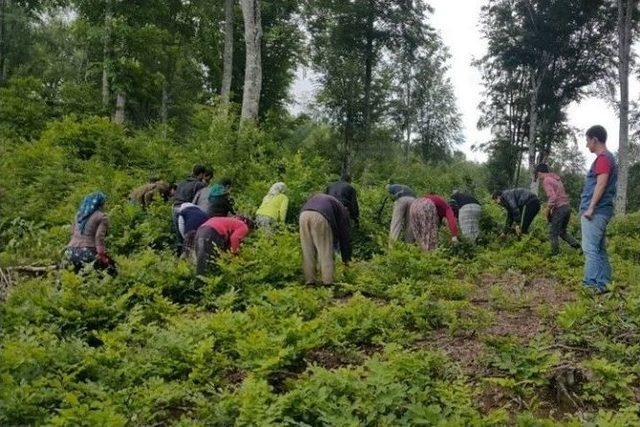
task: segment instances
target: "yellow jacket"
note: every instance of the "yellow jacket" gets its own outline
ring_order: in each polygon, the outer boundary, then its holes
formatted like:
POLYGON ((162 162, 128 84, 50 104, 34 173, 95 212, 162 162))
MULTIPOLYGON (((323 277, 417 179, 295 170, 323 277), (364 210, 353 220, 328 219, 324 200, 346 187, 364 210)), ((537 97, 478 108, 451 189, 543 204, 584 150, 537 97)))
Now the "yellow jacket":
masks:
POLYGON ((283 223, 285 222, 288 206, 288 197, 283 194, 278 194, 274 196, 268 195, 264 197, 261 205, 257 211, 255 215, 261 215, 266 216, 272 218, 278 222, 283 223))

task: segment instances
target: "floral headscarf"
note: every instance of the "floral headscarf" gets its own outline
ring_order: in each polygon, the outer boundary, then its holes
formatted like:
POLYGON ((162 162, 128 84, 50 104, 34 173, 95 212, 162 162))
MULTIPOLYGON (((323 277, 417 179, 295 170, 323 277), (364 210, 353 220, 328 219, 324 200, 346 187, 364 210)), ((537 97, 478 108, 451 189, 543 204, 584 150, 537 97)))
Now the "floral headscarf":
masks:
POLYGON ((90 216, 95 212, 103 205, 106 200, 106 195, 101 192, 94 192, 84 197, 81 205, 76 215, 76 222, 79 229, 81 233, 83 233, 87 222, 90 216))

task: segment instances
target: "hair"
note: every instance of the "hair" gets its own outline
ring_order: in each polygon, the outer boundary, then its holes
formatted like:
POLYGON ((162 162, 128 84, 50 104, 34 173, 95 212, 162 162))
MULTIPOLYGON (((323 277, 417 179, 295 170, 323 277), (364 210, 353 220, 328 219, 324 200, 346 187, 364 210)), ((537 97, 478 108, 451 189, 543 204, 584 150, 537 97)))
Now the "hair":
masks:
POLYGON ((494 200, 498 199, 497 198, 502 196, 502 191, 497 190, 499 191, 493 191, 491 198, 494 200))
POLYGON ((192 171, 192 176, 196 177, 196 176, 200 175, 205 174, 207 169, 205 166, 201 165, 195 165, 192 171))
POLYGON ((242 215, 239 215, 235 217, 240 220, 246 224, 249 229, 250 230, 251 230, 255 229, 256 225, 255 223, 250 217, 242 215))
POLYGON ((347 172, 343 172, 341 175, 341 180, 346 182, 351 183, 352 179, 351 175, 347 172))
POLYGON ((228 177, 223 177, 219 182, 219 184, 225 187, 230 187, 232 184, 232 179, 228 177))
POLYGON ((205 167, 203 172, 205 176, 212 177, 213 175, 213 168, 209 167, 205 167))
POLYGON ((151 176, 149 179, 149 183, 154 183, 160 181, 160 178, 156 176, 151 176))
POLYGON ((537 165, 535 169, 535 172, 548 173, 550 172, 548 165, 545 164, 545 163, 541 163, 537 165))
POLYGON ((604 127, 600 125, 594 125, 587 130, 586 135, 589 138, 595 138, 600 142, 602 143, 606 143, 607 137, 607 133, 604 127))

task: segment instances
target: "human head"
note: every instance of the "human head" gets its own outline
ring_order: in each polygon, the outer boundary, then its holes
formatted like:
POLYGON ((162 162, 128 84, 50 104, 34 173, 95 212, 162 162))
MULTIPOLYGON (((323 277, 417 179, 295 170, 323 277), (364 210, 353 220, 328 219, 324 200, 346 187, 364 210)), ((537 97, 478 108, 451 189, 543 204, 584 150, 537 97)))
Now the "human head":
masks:
POLYGON ((352 181, 351 175, 347 172, 343 172, 341 176, 341 180, 348 183, 351 183, 352 181))
POLYGON ((541 173, 542 174, 546 174, 551 172, 550 171, 549 166, 544 163, 541 163, 537 165, 535 169, 536 176, 539 177, 541 173))
POLYGON ((270 188, 268 192, 269 195, 276 196, 274 195, 285 193, 287 190, 286 184, 283 182, 278 182, 273 184, 270 188))
POLYGON ((228 177, 223 177, 219 182, 219 184, 225 188, 225 189, 230 190, 232 186, 232 179, 228 177))
POLYGON ((202 165, 195 165, 192 172, 192 176, 200 180, 203 178, 206 172, 206 167, 202 165))
POLYGON ((492 195, 491 197, 494 202, 498 204, 501 204, 502 198, 502 191, 495 191, 492 195))
POLYGON ((249 229, 250 230, 256 229, 255 228, 255 223, 250 217, 242 215, 239 215, 235 217, 246 224, 249 229))
POLYGON ((205 184, 208 184, 213 176, 213 169, 210 167, 205 167, 202 180, 205 184))
POLYGON ((602 149, 606 148, 607 133, 604 127, 600 125, 594 125, 587 130, 586 135, 587 144, 586 145, 590 152, 595 153, 602 151, 602 149))

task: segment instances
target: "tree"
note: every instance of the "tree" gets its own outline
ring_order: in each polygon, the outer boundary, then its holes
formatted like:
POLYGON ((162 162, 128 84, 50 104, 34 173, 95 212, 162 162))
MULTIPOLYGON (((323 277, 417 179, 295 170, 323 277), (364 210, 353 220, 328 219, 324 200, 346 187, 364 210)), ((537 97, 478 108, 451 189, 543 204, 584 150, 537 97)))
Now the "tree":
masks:
POLYGON ((224 42, 223 65, 223 74, 221 88, 221 97, 224 104, 228 103, 231 89, 233 62, 233 45, 234 17, 235 13, 234 8, 234 0, 225 0, 225 11, 224 42))
POLYGON ((617 26, 618 42, 618 75, 620 91, 619 105, 619 140, 618 159, 619 165, 617 189, 616 211, 620 214, 624 214, 627 207, 627 193, 629 173, 629 77, 630 51, 632 39, 632 20, 634 12, 637 10, 637 0, 617 0, 618 18, 617 26))
POLYGON ((241 115, 243 120, 250 119, 257 119, 258 115, 262 78, 261 49, 262 28, 261 19, 261 4, 260 0, 241 0, 241 4, 244 21, 245 47, 246 52, 245 59, 245 69, 244 86, 241 115))

